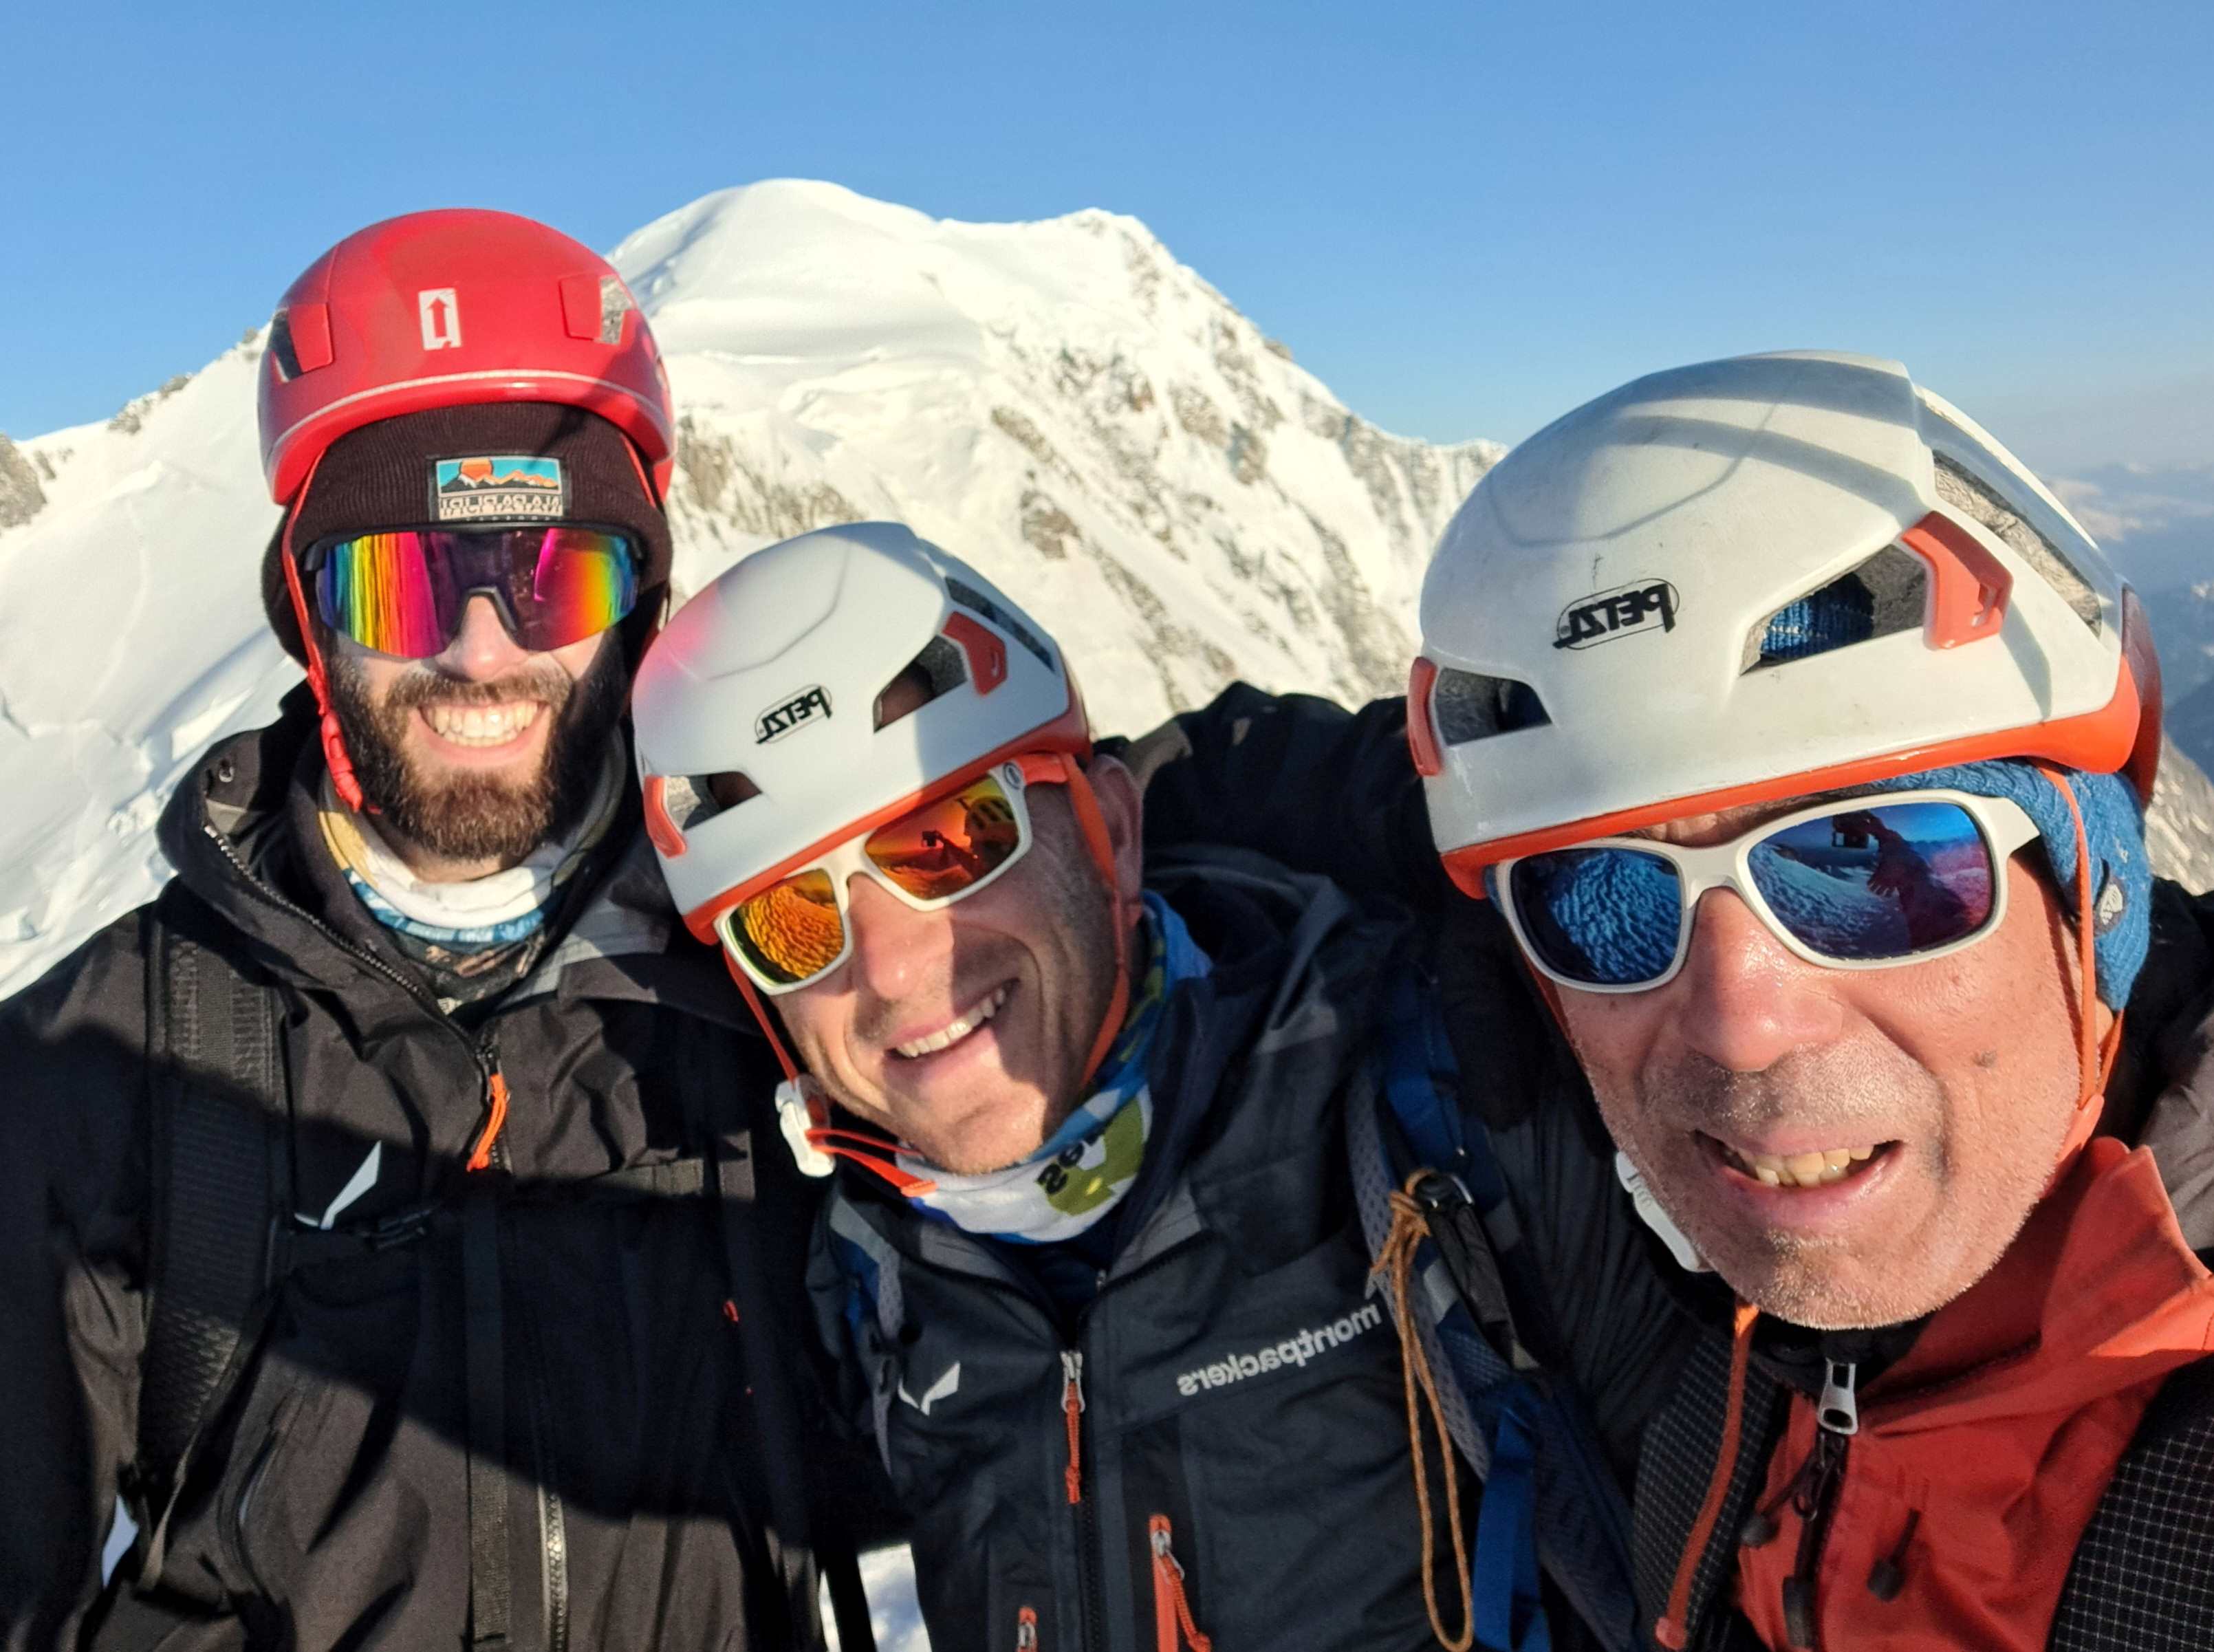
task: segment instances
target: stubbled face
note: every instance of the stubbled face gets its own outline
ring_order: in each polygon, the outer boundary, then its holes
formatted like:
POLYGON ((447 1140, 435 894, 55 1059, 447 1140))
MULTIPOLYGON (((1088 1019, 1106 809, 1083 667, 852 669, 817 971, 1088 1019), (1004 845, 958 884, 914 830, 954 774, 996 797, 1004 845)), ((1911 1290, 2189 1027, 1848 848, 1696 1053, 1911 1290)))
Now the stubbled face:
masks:
POLYGON ((529 652, 515 644, 490 600, 480 595, 469 600, 461 630, 445 652, 430 659, 406 660, 366 650, 347 638, 322 634, 332 701, 365 798, 378 811, 378 828, 419 876, 436 880, 475 877, 514 865, 542 843, 573 830, 588 806, 622 712, 626 676, 621 648, 609 631, 548 652, 529 652))
POLYGON ((853 953, 828 979, 775 1000, 798 1060, 846 1108, 910 1144, 933 1164, 958 1173, 976 1174, 1018 1163, 1032 1154, 1079 1104, 1084 1066, 1112 998, 1117 924, 1127 933, 1136 910, 1138 800, 1135 784, 1120 765, 1103 758, 1089 772, 1117 852, 1116 886, 1110 890, 1079 835, 1065 786, 1033 785, 1026 798, 1037 841, 1018 864, 979 892, 934 912, 915 912, 863 874, 848 879, 853 953))
MULTIPOLYGON (((1615 995, 1560 991, 1563 1020, 1593 1083, 1606 1124, 1668 1214, 1739 1295, 1769 1313, 1811 1329, 1875 1328, 1931 1312, 1981 1279, 2015 1238, 2047 1182, 2070 1123, 2079 1086, 2074 927, 2027 860, 2034 847, 2009 863, 2008 913, 1999 929, 1972 946, 1924 964, 1863 971, 1821 969, 1790 953, 1731 890, 1703 895, 1682 972, 1658 990, 1615 995)), ((1679 821, 1650 835, 1688 844, 1720 842, 1799 805, 1786 803, 1679 821)))

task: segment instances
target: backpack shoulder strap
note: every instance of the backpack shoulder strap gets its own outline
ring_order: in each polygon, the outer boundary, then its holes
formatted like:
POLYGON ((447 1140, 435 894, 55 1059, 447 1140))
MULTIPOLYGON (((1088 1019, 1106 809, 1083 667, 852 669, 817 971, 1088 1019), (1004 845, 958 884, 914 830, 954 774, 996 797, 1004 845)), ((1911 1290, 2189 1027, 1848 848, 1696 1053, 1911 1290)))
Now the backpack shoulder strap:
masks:
POLYGON ((2168 1379, 2148 1410, 2080 1540, 2054 1618, 2049 1644, 2058 1652, 2100 1652, 2124 1647, 2151 1652, 2199 1652, 2214 1641, 2214 1356, 2186 1367, 2168 1379))
POLYGON ((151 1214, 148 1330, 142 1359, 137 1459, 127 1479, 142 1533, 140 1581, 150 1583, 161 1574, 168 1514, 202 1431, 220 1409, 249 1353, 265 1292, 272 1185, 286 1111, 274 990, 247 980, 203 939, 205 909, 174 883, 151 910, 147 937, 151 1214))
POLYGON ((705 1100, 712 1170, 705 1189, 715 1199, 731 1294, 727 1304, 755 1432, 745 1458, 754 1475, 756 1505, 764 1516, 769 1557, 786 1598, 786 1637, 794 1646, 823 1646, 818 1584, 826 1582, 841 1644, 854 1652, 872 1652, 874 1643, 854 1548, 842 1530, 816 1526, 810 1514, 807 1433, 795 1384, 795 1351, 777 1346, 779 1330, 805 1326, 807 1319, 780 1300, 772 1270, 804 1289, 804 1249, 786 1256, 777 1240, 793 1239, 793 1210, 764 1207, 776 1202, 781 1184, 763 1185, 756 1155, 758 1143, 743 1075, 728 1045, 731 1034, 702 1021, 692 1024, 690 1073, 694 1095, 705 1100))
POLYGON ((1541 1286, 1485 1125, 1463 1117, 1458 1065, 1435 996, 1408 970, 1395 983, 1381 1050, 1381 1091, 1396 1142, 1383 1147, 1384 1173, 1393 1186, 1405 1184, 1422 1209, 1428 1241, 1418 1252, 1430 1332, 1469 1410, 1483 1429, 1483 1456, 1471 1459, 1487 1481, 1471 1563, 1477 1587, 1478 1634, 1488 1644, 1532 1649, 1544 1644, 1543 1618, 1537 1614, 1533 1552, 1601 1646, 1618 1649, 1640 1645, 1630 1574, 1629 1502, 1606 1464, 1587 1406, 1564 1377, 1541 1286))

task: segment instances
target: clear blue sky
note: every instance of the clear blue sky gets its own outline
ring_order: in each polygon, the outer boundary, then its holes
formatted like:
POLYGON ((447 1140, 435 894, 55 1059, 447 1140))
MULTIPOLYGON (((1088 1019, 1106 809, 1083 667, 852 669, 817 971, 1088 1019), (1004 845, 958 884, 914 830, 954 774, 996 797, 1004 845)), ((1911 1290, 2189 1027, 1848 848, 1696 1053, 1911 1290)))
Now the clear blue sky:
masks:
POLYGON ((811 3, 479 7, 290 5, 24 5, 5 27, 6 160, 0 187, 0 428, 21 436, 95 418, 232 344, 323 246, 370 219, 430 205, 493 205, 541 217, 601 247, 706 191, 769 176, 820 176, 943 217, 1012 220, 1098 205, 1135 214, 1368 418, 1418 436, 1518 437, 1587 395, 1646 369, 1738 350, 1820 344, 1893 354, 2046 465, 2214 456, 2214 5, 1539 5, 1109 3, 1097 6, 811 3))

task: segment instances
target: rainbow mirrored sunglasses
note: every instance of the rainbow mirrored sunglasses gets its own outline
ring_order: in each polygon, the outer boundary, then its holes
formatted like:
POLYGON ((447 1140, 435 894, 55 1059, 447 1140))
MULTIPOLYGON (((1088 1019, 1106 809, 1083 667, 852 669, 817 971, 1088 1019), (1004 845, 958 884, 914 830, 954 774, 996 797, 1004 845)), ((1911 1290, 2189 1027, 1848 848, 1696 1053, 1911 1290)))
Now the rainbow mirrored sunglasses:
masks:
POLYGON ((622 534, 598 528, 566 524, 498 529, 394 530, 325 538, 312 545, 301 559, 302 573, 316 614, 327 628, 381 654, 419 660, 443 652, 458 635, 469 597, 480 593, 490 597, 517 646, 538 653, 584 639, 612 627, 631 613, 639 596, 639 565, 633 541, 622 534))
POLYGON ((1035 840, 1024 793, 1031 784, 1067 784, 1074 765, 1060 754, 1039 753, 994 762, 977 772, 949 778, 908 812, 797 862, 789 862, 724 896, 713 921, 727 955, 761 993, 777 996, 820 982, 844 964, 853 949, 847 879, 865 875, 914 911, 938 911, 985 888, 1021 860, 1035 840))
POLYGON ((1996 930, 2005 918, 2008 859, 2040 834, 2028 816, 2012 801, 1948 790, 1876 793, 1822 803, 1759 823, 1728 842, 1696 848, 1630 836, 1602 839, 1501 862, 1487 880, 1526 956, 1552 982, 1585 992, 1629 993, 1661 987, 1683 968, 1701 895, 1713 887, 1730 887, 1789 950, 1804 960, 1827 968, 1867 970, 1923 962, 1972 945, 1996 930))

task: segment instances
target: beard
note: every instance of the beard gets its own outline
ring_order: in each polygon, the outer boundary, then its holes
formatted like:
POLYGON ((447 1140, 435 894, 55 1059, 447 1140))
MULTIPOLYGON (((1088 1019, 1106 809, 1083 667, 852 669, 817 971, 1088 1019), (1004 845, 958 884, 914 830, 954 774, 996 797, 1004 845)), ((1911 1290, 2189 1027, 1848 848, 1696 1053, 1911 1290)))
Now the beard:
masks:
POLYGON ((544 843, 566 838, 579 826, 592 801, 623 711, 628 670, 619 638, 609 638, 582 678, 574 679, 548 658, 489 682, 456 679, 424 666, 404 675, 377 701, 352 658, 325 646, 331 702, 366 803, 378 814, 378 829, 445 860, 518 862, 544 843), (427 704, 487 707, 522 700, 540 701, 553 722, 539 759, 529 773, 517 775, 464 769, 428 770, 410 755, 407 740, 409 722, 427 704))

